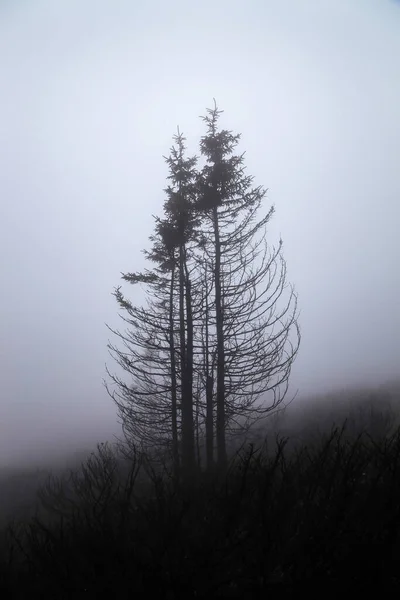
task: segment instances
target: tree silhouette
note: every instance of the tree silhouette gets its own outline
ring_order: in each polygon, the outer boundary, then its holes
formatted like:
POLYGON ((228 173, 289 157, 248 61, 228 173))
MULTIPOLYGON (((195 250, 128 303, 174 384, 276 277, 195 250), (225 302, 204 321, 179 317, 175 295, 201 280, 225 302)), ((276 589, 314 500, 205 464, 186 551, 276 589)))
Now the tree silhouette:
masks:
POLYGON ((215 317, 216 385, 216 435, 219 466, 224 467, 226 463, 226 449, 227 427, 234 423, 242 429, 237 420, 240 415, 246 417, 246 427, 282 402, 286 393, 292 363, 296 355, 300 338, 297 323, 297 297, 291 288, 280 311, 277 304, 286 291, 286 264, 281 255, 282 240, 277 249, 269 249, 266 227, 274 212, 273 206, 260 220, 257 216, 267 191, 260 186, 252 187, 253 178, 245 173, 244 154, 234 154, 241 136, 217 127, 221 113, 214 102, 214 107, 203 117, 207 130, 200 143, 200 151, 206 162, 199 176, 199 183, 197 207, 202 216, 202 249, 200 262, 213 274, 213 301, 210 305, 215 317), (273 392, 272 403, 256 406, 256 402, 266 392, 273 392))
POLYGON ((262 186, 253 187, 253 178, 245 173, 244 154, 234 154, 241 136, 217 127, 221 113, 214 102, 214 107, 203 118, 207 131, 200 141, 201 169, 197 157, 186 158, 185 139, 179 130, 167 161, 169 172, 163 218, 156 217, 151 249, 143 253, 154 268, 141 273, 124 274, 123 279, 132 284, 142 283, 147 290, 146 306, 137 307, 124 297, 120 287, 114 292, 120 308, 127 316, 120 316, 130 327, 126 332, 113 331, 123 343, 123 350, 109 343, 110 352, 134 381, 131 385, 107 371, 117 390, 107 387, 117 405, 126 435, 141 441, 147 448, 171 448, 176 476, 181 472, 187 481, 195 471, 196 457, 199 466, 202 440, 205 436, 207 467, 212 469, 216 445, 218 467, 225 470, 227 462, 227 438, 247 429, 282 403, 286 397, 291 367, 298 351, 300 336, 297 320, 297 295, 287 283, 286 264, 282 256, 282 240, 275 249, 267 241, 267 226, 274 212, 273 206, 261 218, 257 217, 267 192, 262 186))

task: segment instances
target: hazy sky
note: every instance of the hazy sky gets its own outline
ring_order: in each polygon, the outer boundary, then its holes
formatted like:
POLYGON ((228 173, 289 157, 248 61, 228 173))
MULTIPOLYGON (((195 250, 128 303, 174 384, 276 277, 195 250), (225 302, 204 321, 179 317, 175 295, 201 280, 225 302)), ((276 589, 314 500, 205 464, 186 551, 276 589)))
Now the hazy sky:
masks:
POLYGON ((303 340, 300 354, 293 372, 292 387, 303 393, 358 382, 378 382, 398 375, 400 360, 400 241, 400 3, 389 0, 228 0, 135 2, 131 0, 0 0, 0 244, 1 260, 0 333, 0 462, 66 451, 87 437, 100 439, 116 429, 115 409, 102 386, 105 361, 113 368, 106 349, 109 333, 104 324, 118 325, 117 308, 111 293, 122 272, 143 268, 142 250, 152 230, 152 213, 160 213, 167 171, 162 156, 168 153, 177 124, 186 135, 193 150, 204 128, 199 117, 215 96, 224 113, 221 124, 242 134, 241 150, 246 150, 248 169, 257 183, 269 187, 268 202, 277 208, 270 230, 272 242, 281 234, 290 277, 299 294, 303 340))

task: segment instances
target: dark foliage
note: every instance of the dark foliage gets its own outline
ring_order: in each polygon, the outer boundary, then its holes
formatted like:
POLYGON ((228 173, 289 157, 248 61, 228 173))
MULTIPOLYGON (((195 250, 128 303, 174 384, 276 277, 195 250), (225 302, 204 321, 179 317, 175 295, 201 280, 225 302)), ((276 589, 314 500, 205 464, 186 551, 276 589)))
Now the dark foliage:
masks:
POLYGON ((12 522, 6 532, 6 542, 2 550, 1 583, 7 597, 21 598, 32 597, 48 598, 111 597, 129 593, 133 597, 186 598, 243 597, 258 591, 289 592, 324 584, 357 587, 379 585, 400 589, 400 428, 386 437, 375 438, 366 432, 348 437, 345 427, 338 427, 322 437, 318 444, 300 446, 295 452, 287 452, 287 440, 276 438, 274 453, 249 445, 236 452, 226 477, 201 473, 191 489, 176 485, 172 476, 155 472, 145 457, 131 449, 123 460, 120 453, 105 444, 68 478, 50 478, 40 491, 41 512, 27 522, 12 522))

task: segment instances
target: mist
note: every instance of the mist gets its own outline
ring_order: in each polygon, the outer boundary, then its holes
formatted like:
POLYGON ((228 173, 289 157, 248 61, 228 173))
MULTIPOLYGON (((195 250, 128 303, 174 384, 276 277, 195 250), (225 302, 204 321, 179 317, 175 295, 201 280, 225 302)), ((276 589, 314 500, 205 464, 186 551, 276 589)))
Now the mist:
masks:
MULTIPOLYGON (((115 407, 104 389, 105 363, 115 369, 107 351, 108 325, 119 327, 118 310, 112 291, 120 282, 120 273, 142 269, 154 214, 161 214, 167 169, 162 156, 168 154, 178 124, 192 148, 203 133, 202 116, 214 97, 224 112, 220 124, 242 134, 241 149, 246 151, 246 165, 256 183, 268 187, 268 205, 275 204, 276 212, 270 227, 271 244, 282 236, 289 277, 299 296, 302 343, 291 377, 291 390, 301 403, 313 395, 348 386, 373 386, 398 378, 400 361, 399 262, 400 183, 399 172, 400 140, 400 4, 389 0, 311 0, 307 2, 229 1, 132 3, 125 0, 70 0, 25 2, 16 0, 0 3, 0 168, 1 336, 0 465, 55 459, 120 433, 115 407)), ((131 300, 141 302, 140 292, 130 291, 131 300)))

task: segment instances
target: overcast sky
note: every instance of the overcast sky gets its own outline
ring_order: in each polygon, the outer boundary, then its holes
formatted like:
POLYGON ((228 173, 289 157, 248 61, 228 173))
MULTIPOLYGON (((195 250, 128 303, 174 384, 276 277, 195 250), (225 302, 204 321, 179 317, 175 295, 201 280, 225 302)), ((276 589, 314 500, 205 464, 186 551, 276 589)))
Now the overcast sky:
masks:
POLYGON ((152 214, 160 213, 167 171, 162 156, 168 153, 177 125, 186 135, 192 150, 204 129, 199 117, 215 98, 225 112, 220 124, 242 134, 241 150, 246 150, 246 164, 256 183, 269 187, 267 206, 275 203, 276 213, 270 228, 272 242, 282 235, 290 280, 298 288, 303 345, 293 373, 292 386, 303 394, 353 383, 379 383, 398 375, 400 360, 400 241, 400 3, 391 0, 227 0, 135 2, 131 0, 0 0, 0 242, 1 264, 0 325, 0 463, 66 451, 88 439, 101 439, 117 429, 115 410, 102 385, 105 361, 113 368, 106 349, 109 333, 104 324, 118 325, 117 308, 111 292, 120 282, 120 272, 143 268, 142 249, 152 231, 152 214))

